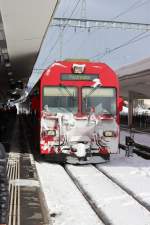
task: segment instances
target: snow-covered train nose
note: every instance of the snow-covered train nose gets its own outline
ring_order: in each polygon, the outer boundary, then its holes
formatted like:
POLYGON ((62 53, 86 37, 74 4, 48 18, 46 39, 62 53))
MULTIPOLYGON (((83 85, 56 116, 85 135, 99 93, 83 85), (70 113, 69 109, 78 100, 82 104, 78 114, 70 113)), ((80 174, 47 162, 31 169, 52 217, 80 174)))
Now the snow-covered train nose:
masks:
POLYGON ((85 157, 86 155, 86 153, 87 145, 86 145, 82 143, 76 143, 78 144, 74 144, 72 147, 73 151, 74 150, 76 151, 74 152, 77 157, 82 158, 80 157, 85 157))

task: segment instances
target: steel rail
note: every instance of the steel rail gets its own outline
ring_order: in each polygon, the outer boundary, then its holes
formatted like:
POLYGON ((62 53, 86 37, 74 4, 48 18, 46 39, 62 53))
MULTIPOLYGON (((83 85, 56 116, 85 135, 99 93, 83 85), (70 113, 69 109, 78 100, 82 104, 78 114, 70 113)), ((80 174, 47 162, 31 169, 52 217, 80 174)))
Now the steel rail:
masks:
POLYGON ((137 202, 138 202, 138 204, 142 206, 147 210, 150 212, 150 205, 142 200, 142 199, 134 194, 134 192, 127 187, 125 187, 122 183, 112 176, 105 171, 104 172, 103 168, 100 168, 96 166, 94 166, 97 170, 108 178, 111 182, 115 184, 128 194, 130 196, 137 202))
POLYGON ((95 213, 98 217, 101 222, 105 225, 112 225, 111 221, 108 218, 102 211, 93 201, 88 193, 89 192, 86 192, 78 180, 74 175, 72 175, 68 168, 64 166, 64 168, 66 172, 72 181, 76 186, 78 189, 82 194, 83 195, 87 202, 91 207, 95 213))

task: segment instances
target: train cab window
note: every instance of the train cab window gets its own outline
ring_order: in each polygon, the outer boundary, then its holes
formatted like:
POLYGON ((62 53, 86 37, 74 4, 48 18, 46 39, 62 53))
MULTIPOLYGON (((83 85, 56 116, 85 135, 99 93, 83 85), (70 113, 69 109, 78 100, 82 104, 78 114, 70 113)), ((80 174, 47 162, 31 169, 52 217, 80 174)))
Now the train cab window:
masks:
POLYGON ((78 109, 77 95, 77 88, 73 87, 60 86, 58 87, 44 87, 43 90, 43 109, 44 111, 46 106, 47 110, 48 111, 52 113, 73 113, 77 113, 78 109))
POLYGON ((116 115, 116 92, 115 88, 111 88, 95 87, 97 88, 89 87, 86 87, 82 88, 82 97, 83 101, 82 105, 82 109, 84 113, 89 112, 91 108, 94 108, 95 113, 98 114, 107 114, 116 115))

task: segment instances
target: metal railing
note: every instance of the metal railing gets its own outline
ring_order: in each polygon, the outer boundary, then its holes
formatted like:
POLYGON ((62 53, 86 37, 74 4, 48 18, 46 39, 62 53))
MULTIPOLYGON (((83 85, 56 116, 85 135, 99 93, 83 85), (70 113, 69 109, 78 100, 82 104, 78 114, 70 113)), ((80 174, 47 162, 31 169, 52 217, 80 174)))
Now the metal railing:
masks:
MULTIPOLYGON (((132 127, 140 129, 150 129, 150 115, 143 114, 141 115, 134 115, 133 118, 133 122, 132 127)), ((122 127, 122 125, 124 126, 128 126, 128 115, 120 115, 120 123, 122 127)))

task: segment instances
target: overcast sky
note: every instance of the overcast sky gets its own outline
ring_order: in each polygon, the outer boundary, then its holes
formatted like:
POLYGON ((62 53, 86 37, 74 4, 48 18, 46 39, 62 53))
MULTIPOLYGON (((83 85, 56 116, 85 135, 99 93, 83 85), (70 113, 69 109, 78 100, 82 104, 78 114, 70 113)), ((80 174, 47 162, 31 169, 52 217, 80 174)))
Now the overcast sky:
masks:
MULTIPOLYGON (((40 75, 43 70, 57 60, 69 58, 87 58, 91 60, 105 62, 115 70, 125 65, 130 64, 148 57, 150 57, 150 32, 118 29, 108 29, 104 28, 98 29, 96 28, 89 31, 89 32, 85 29, 77 29, 75 33, 75 28, 68 28, 67 25, 62 34, 60 28, 54 27, 50 25, 41 48, 39 56, 35 65, 29 85, 33 86, 33 85, 40 75), (61 32, 61 38, 59 37, 61 32)), ((145 23, 150 24, 150 0, 125 0, 127 1, 119 0, 86 0, 86 12, 81 10, 82 8, 82 0, 61 0, 54 17, 80 18, 85 14, 87 19, 112 20, 134 22, 145 23)))

